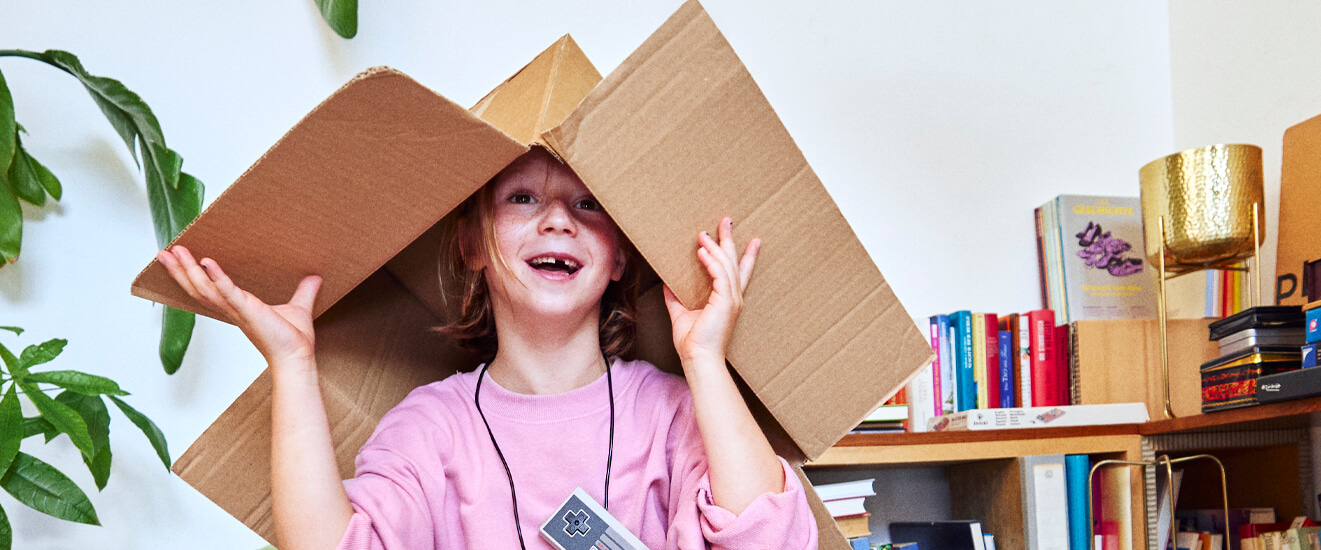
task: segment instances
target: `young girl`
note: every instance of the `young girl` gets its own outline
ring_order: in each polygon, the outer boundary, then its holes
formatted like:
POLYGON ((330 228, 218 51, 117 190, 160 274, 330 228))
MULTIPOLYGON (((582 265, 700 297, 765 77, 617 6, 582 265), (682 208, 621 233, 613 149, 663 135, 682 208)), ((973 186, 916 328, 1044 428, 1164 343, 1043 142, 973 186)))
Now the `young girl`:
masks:
POLYGON ((716 236, 699 233, 696 254, 712 279, 712 293, 702 310, 687 310, 666 286, 665 297, 685 378, 663 373, 648 363, 607 356, 628 350, 632 339, 631 247, 574 172, 535 146, 469 200, 456 230, 454 275, 464 286, 461 319, 443 329, 464 344, 490 347, 491 362, 416 389, 384 417, 356 458, 356 478, 341 483, 317 379, 311 310, 321 279, 305 277, 288 304, 270 306, 234 285, 212 259, 196 260, 178 245, 157 255, 172 277, 193 297, 228 316, 262 352, 272 371, 272 504, 280 549, 382 549, 551 548, 538 531, 575 489, 581 487, 651 549, 811 549, 817 546, 816 527, 801 485, 787 464, 775 455, 738 392, 725 365, 725 353, 761 243, 754 238, 740 258, 733 243, 731 218, 722 219, 716 236))

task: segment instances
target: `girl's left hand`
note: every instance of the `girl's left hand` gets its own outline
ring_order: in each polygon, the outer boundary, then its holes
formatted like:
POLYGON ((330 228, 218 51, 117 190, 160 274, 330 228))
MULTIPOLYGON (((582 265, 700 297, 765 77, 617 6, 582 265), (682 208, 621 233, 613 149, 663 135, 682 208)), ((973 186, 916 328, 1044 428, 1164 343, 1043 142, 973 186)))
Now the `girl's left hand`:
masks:
POLYGON ((677 298, 667 284, 663 288, 667 308, 672 321, 674 342, 682 363, 687 365, 696 358, 717 360, 723 364, 730 337, 743 304, 743 297, 761 245, 760 238, 749 242, 740 261, 732 234, 732 218, 726 217, 721 221, 718 232, 720 240, 718 244, 705 230, 699 234, 698 258, 712 279, 712 291, 705 306, 698 310, 688 310, 677 298))

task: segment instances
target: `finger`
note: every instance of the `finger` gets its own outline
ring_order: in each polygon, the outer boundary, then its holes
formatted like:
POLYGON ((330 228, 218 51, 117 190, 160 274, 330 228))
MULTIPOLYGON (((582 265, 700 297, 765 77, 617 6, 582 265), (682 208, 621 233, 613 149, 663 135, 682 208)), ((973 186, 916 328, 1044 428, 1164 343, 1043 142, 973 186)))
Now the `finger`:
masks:
POLYGON ((316 297, 322 282, 321 277, 314 275, 309 275, 301 281, 289 303, 309 311, 313 309, 316 297))
POLYGON ((209 258, 204 258, 200 264, 214 283, 219 294, 236 314, 246 317, 248 312, 248 298, 250 294, 235 285, 214 260, 209 258))
POLYGON ((708 274, 712 279, 712 297, 717 296, 729 296, 732 288, 729 279, 729 275, 727 271, 716 258, 719 253, 713 253, 704 248, 698 250, 699 261, 707 270, 708 274))
POLYGON ((191 297, 200 301, 200 297, 197 293, 184 271, 180 261, 172 250, 164 250, 158 253, 157 258, 170 276, 183 291, 191 297))
POLYGON ((757 238, 749 242, 746 248, 740 264, 740 281, 742 290, 746 291, 754 266, 762 244, 761 239, 757 238))
MULTIPOLYGON (((707 253, 707 259, 715 264, 715 269, 719 269, 723 275, 711 274, 713 281, 713 287, 722 294, 728 294, 733 287, 731 283, 736 274, 731 257, 727 256, 723 248, 707 233, 703 232, 699 237, 700 248, 699 249, 699 261, 703 252, 707 253)), ((714 267, 706 266, 709 272, 714 267)))
POLYGON ((720 247, 732 263, 737 257, 736 245, 732 235, 732 231, 733 221, 731 217, 725 217, 721 222, 718 231, 720 239, 720 247))
POLYGON ((214 283, 187 249, 180 248, 174 252, 179 259, 185 274, 206 305, 226 313, 233 313, 233 310, 219 293, 214 283))
POLYGON ((668 285, 663 283, 663 291, 665 303, 672 323, 680 316, 689 311, 680 301, 668 285))

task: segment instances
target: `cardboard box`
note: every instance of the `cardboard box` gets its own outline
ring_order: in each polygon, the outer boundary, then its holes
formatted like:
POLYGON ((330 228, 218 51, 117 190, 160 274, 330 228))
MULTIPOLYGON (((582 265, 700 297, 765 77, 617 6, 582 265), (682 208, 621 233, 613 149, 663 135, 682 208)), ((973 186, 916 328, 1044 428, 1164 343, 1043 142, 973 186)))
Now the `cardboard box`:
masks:
MULTIPOLYGON (((545 145, 578 173, 655 272, 640 305, 637 356, 679 373, 658 282, 664 279, 690 308, 705 301, 710 282, 694 255, 696 234, 729 214, 737 221, 739 248, 756 236, 765 242, 727 357, 776 452, 797 464, 820 455, 916 373, 933 356, 929 347, 737 56, 698 3, 688 2, 604 80, 567 35, 467 111, 390 68, 375 68, 356 77, 306 116, 213 203, 175 242, 220 262, 237 284, 269 302, 285 302, 303 275, 318 273, 325 279, 315 306, 318 366, 341 475, 351 477, 353 458, 382 415, 415 387, 476 366, 476 361, 430 330, 444 314, 436 267, 437 222, 531 145, 545 145)), ((274 539, 269 502, 270 377, 264 372, 173 466, 177 474, 268 540, 274 539)), ((183 293, 154 260, 133 283, 134 295, 215 317, 183 293)), ((826 548, 848 548, 816 497, 808 490, 826 548)))
MULTIPOLYGON (((1079 321, 1072 324, 1071 391, 1076 404, 1145 402, 1151 420, 1165 419, 1160 360, 1160 334, 1159 321, 1155 319, 1139 320, 1111 320, 1079 321)), ((1217 319, 1169 319, 1167 324, 1171 403, 1172 411, 1179 417, 1201 414, 1201 364, 1218 356, 1218 343, 1208 339, 1208 326, 1217 319)))
POLYGON ((1304 297, 1303 274, 1304 263, 1321 258, 1321 225, 1318 221, 1318 214, 1321 210, 1321 115, 1288 128, 1284 134, 1280 190, 1278 237, 1276 261, 1276 305, 1302 305, 1308 300, 1316 301, 1318 297, 1304 297))

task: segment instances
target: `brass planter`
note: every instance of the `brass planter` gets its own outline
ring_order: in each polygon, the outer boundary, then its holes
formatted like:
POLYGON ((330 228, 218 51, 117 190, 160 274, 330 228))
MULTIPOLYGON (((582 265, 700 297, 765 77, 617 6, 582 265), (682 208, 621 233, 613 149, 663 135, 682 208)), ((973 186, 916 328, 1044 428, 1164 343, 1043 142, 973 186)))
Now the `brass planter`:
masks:
POLYGON ((1253 204, 1264 204, 1262 151, 1258 146, 1242 144, 1220 144, 1185 151, 1167 156, 1149 163, 1140 170, 1141 191, 1146 247, 1151 265, 1159 265, 1160 232, 1156 230, 1160 216, 1165 218, 1164 258, 1167 272, 1175 275, 1209 268, 1227 266, 1252 257, 1256 247, 1253 242, 1254 234, 1264 238, 1264 220, 1259 218, 1256 232, 1253 226, 1253 204))
POLYGON ((1260 305, 1259 248, 1264 239, 1265 227, 1261 209, 1264 203, 1262 153, 1258 146, 1243 144, 1218 144, 1173 154, 1149 163, 1140 170, 1141 194, 1146 249, 1150 263, 1159 267, 1158 310, 1161 334, 1161 363, 1166 417, 1174 418, 1170 403, 1167 326, 1166 281, 1177 276, 1207 269, 1250 271, 1252 306, 1260 305), (1234 265, 1250 258, 1254 260, 1250 270, 1234 265))

